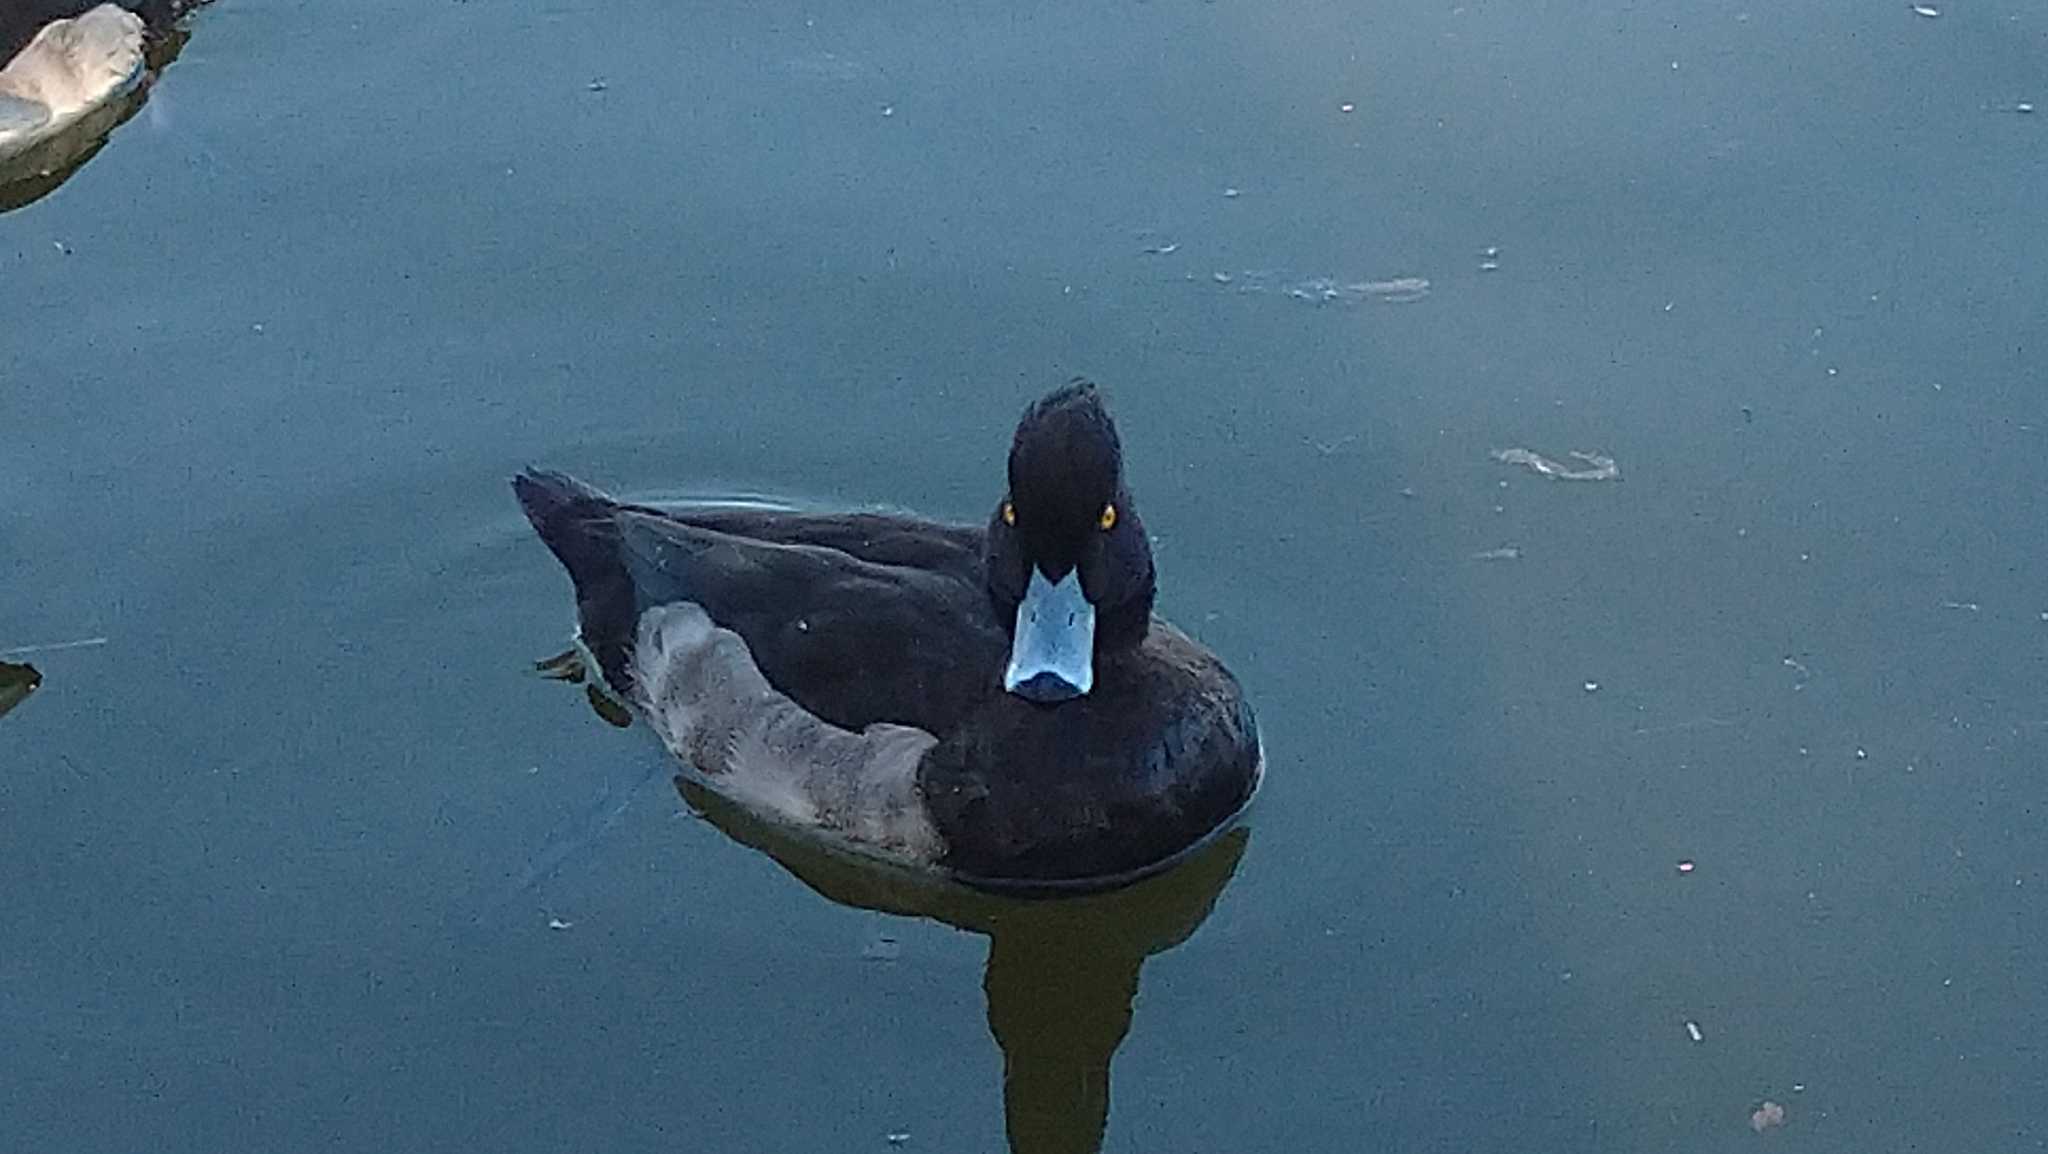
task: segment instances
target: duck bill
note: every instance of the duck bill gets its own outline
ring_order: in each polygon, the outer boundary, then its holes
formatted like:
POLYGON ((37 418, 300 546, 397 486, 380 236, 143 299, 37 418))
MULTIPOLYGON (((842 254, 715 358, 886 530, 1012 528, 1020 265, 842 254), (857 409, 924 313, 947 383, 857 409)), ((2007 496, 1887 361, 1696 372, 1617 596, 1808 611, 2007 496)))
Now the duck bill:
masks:
POLYGON ((1092 688, 1095 609, 1082 592, 1077 566, 1058 582, 1050 582, 1035 565, 1018 611, 1009 660, 1004 677, 1004 689, 1032 701, 1049 704, 1085 695, 1092 688))

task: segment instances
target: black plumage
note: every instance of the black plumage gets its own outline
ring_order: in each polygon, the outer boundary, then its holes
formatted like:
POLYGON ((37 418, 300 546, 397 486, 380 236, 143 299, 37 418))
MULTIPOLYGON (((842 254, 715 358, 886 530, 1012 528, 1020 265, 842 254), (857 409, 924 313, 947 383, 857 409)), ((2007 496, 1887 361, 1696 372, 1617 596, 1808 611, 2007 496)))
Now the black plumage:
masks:
POLYGON ((815 514, 752 509, 665 509, 622 503, 562 474, 528 471, 513 481, 527 516, 575 581, 581 635, 612 689, 634 702, 632 649, 643 613, 660 605, 689 601, 742 640, 770 684, 811 715, 849 731, 882 722, 917 727, 937 739, 916 768, 916 791, 945 848, 934 865, 977 885, 1020 889, 1085 887, 1112 883, 1159 868, 1228 825, 1249 801, 1263 766, 1255 721, 1235 679, 1210 652, 1152 614, 1155 580, 1149 545, 1122 477, 1121 441, 1094 387, 1079 382, 1052 393, 1024 413, 1009 458, 1009 488, 986 527, 957 526, 883 513, 815 514), (1096 615, 1092 691, 1055 705, 1005 692, 1002 675, 1019 601, 1034 567, 1050 581, 1075 571, 1096 615))

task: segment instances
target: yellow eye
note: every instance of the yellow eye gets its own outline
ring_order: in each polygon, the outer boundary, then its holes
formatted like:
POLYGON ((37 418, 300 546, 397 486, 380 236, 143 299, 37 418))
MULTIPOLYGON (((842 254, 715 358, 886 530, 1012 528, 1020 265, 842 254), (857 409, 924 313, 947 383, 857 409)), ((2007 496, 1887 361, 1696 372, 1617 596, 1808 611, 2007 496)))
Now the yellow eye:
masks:
POLYGON ((1007 525, 1014 526, 1016 522, 1016 514, 1014 504, 1006 500, 1001 506, 1000 513, 1002 521, 1007 525))
POLYGON ((1117 509, 1113 503, 1107 503, 1103 508, 1098 519, 1098 525, 1101 530, 1108 531, 1114 527, 1117 521, 1117 509))

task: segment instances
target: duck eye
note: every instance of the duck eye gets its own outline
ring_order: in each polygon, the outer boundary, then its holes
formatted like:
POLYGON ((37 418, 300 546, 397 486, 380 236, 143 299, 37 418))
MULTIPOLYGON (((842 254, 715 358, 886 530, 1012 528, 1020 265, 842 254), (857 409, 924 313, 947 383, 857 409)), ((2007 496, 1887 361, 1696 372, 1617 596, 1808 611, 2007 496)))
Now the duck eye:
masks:
POLYGON ((1004 501, 1001 506, 1000 513, 1001 518, 1005 525, 1014 526, 1016 522, 1016 511, 1013 503, 1009 501, 1004 501))
POLYGON ((1110 531, 1115 525, 1118 517, 1116 506, 1112 503, 1106 503, 1101 512, 1098 519, 1098 526, 1103 531, 1110 531))

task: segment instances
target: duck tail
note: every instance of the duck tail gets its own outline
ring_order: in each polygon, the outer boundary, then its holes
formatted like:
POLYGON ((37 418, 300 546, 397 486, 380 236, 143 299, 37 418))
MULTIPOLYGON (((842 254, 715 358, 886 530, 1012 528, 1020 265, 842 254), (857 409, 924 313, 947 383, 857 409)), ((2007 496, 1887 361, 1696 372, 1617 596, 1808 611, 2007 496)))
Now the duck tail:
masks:
POLYGON ((622 552, 617 514, 621 506, 605 493, 563 473, 529 468, 512 478, 512 486, 531 525, 571 576, 576 592, 580 635, 586 647, 596 657, 608 685, 623 695, 630 672, 628 656, 637 619, 636 592, 622 552))
MULTIPOLYGON (((552 533, 565 519, 612 508, 617 504, 609 495, 567 474, 557 471, 527 467, 511 479, 512 486, 530 523, 554 549, 556 544, 552 533)), ((557 553, 566 565, 570 560, 556 547, 557 553)))

